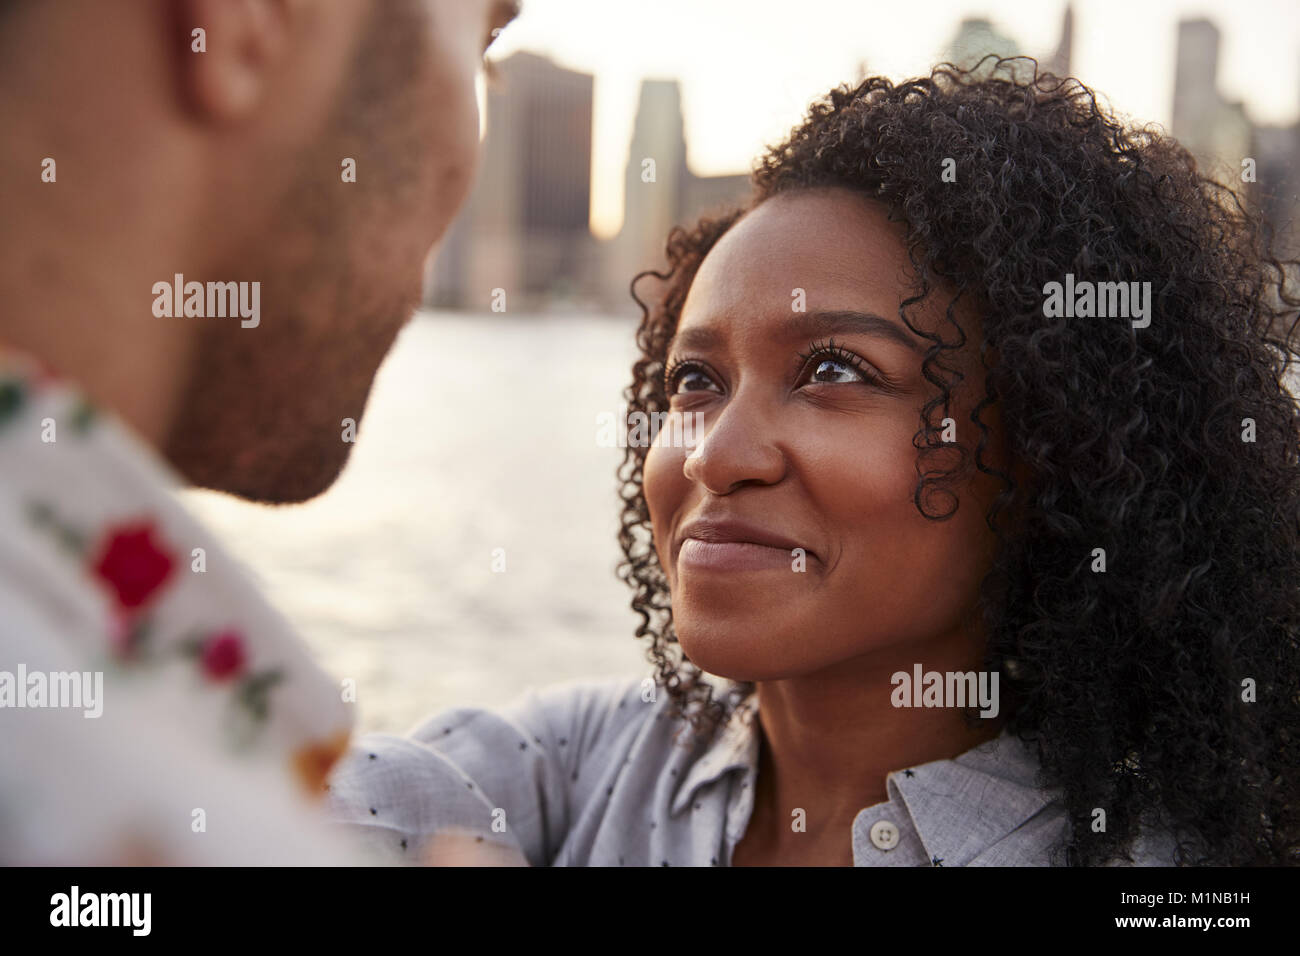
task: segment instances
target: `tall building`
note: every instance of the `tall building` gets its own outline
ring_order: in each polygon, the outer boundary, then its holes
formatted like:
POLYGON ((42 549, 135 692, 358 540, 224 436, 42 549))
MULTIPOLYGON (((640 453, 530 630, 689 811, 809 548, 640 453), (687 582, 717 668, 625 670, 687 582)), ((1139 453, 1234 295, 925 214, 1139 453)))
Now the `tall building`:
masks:
POLYGON ((1255 182, 1252 187, 1253 199, 1272 229, 1279 250, 1285 258, 1300 258, 1300 121, 1287 126, 1260 126, 1255 128, 1252 144, 1252 158, 1256 159, 1255 182))
POLYGON ((482 159, 471 195, 440 248, 426 289, 430 305, 487 309, 495 289, 505 289, 508 308, 529 308, 557 299, 586 299, 596 292, 596 245, 589 228, 592 133, 593 76, 560 68, 542 56, 519 52, 498 64, 498 80, 489 92, 482 159))
POLYGON ((1067 77, 1071 75, 1074 20, 1074 16, 1072 4, 1067 3, 1063 16, 1061 32, 1057 47, 1052 54, 1040 61, 1041 72, 1049 72, 1059 77, 1067 77))
POLYGON ((1195 156, 1201 171, 1241 193, 1263 214, 1273 230, 1280 251, 1289 256, 1300 256, 1300 172, 1296 163, 1300 154, 1300 122, 1284 126, 1253 125, 1241 101, 1228 101, 1219 91, 1217 79, 1221 35, 1217 27, 1208 19, 1190 19, 1179 22, 1171 134, 1195 156))
POLYGON ((1217 83, 1220 31, 1211 21, 1202 18, 1179 21, 1171 134, 1196 156, 1199 166, 1220 181, 1230 185, 1241 186, 1242 160, 1250 156, 1253 130, 1242 103, 1228 101, 1220 94, 1217 83))
POLYGON ((652 80, 642 81, 624 180, 623 222, 619 233, 607 246, 606 272, 607 294, 614 303, 620 295, 631 305, 627 292, 628 284, 638 271, 658 265, 658 258, 670 229, 681 221, 682 199, 688 174, 680 86, 676 80, 652 80))
MULTIPOLYGON (((1000 32, 989 19, 978 17, 970 17, 961 20, 957 33, 951 42, 944 58, 955 65, 964 69, 973 68, 987 56, 1014 57, 1021 55, 1018 44, 1010 37, 1000 32)), ((1032 67, 1027 63, 1015 63, 1011 70, 1019 79, 1032 74, 1032 67)), ((992 70, 992 61, 984 65, 986 70, 992 70)))
POLYGON ((627 290, 631 280, 639 271, 665 266, 664 249, 669 232, 675 225, 689 226, 702 214, 723 210, 745 201, 750 192, 749 174, 704 177, 696 175, 688 166, 680 85, 676 80, 650 80, 642 82, 625 177, 624 216, 620 234, 607 244, 604 270, 606 298, 620 312, 634 307, 627 290))
MULTIPOLYGON (((945 59, 968 70, 990 54, 1009 58, 1023 55, 1016 41, 1002 32, 987 18, 974 17, 961 20, 957 33, 945 53, 945 59)), ((1059 42, 1053 52, 1038 59, 1040 73, 1050 72, 1060 77, 1070 76, 1074 18, 1072 4, 1067 3, 1064 11, 1059 42)), ((1033 75, 1033 66, 1028 61, 1017 62, 1009 70, 1019 80, 1026 80, 1033 75)), ((985 67, 991 70, 991 63, 985 67)))

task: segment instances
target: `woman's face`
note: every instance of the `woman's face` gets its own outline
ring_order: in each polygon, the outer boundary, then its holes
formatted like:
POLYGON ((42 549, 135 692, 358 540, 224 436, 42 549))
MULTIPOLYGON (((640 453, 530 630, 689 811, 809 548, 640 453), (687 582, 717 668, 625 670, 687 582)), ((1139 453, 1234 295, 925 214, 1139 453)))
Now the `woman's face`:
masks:
MULTIPOLYGON (((643 481, 658 555, 670 583, 676 633, 686 655, 704 671, 738 680, 771 680, 808 674, 891 647, 925 665, 927 645, 958 639, 979 643, 978 624, 964 625, 993 554, 993 539, 983 516, 1002 483, 978 472, 954 488, 961 506, 947 522, 923 518, 914 504, 917 451, 912 444, 924 402, 938 390, 920 374, 925 343, 898 319, 899 304, 913 292, 902 231, 876 203, 849 191, 830 189, 781 194, 762 203, 728 231, 702 262, 685 302, 667 358, 668 392, 674 412, 702 414, 703 429, 693 448, 675 446, 667 430, 647 452, 643 481)), ((943 360, 966 376, 950 407, 958 441, 973 449, 979 437, 969 412, 984 393, 977 320, 958 308, 968 345, 943 360)), ((940 289, 908 314, 918 328, 941 331, 947 342, 960 337, 942 316, 951 293, 940 289)), ((996 414, 986 409, 982 418, 995 431, 986 462, 1001 465, 996 414)), ((937 498, 928 510, 947 511, 952 499, 937 498)), ((945 455, 936 462, 947 470, 956 460, 945 455)))

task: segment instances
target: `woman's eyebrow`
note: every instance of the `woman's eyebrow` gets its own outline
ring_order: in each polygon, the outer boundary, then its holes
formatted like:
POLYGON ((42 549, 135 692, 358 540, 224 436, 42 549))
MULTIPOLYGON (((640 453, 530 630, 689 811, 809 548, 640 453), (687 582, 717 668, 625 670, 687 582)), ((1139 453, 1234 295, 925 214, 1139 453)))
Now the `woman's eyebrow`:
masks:
POLYGON ((854 333, 888 338, 918 353, 924 353, 925 349, 920 339, 907 331, 897 323, 877 314, 850 310, 832 310, 806 313, 795 313, 787 324, 791 337, 804 338, 854 333))
MULTIPOLYGON (((887 338, 920 354, 924 354, 925 348, 920 339, 906 331, 897 323, 877 314, 852 310, 830 310, 805 313, 794 313, 789 320, 782 320, 784 336, 794 339, 805 339, 825 337, 837 334, 861 334, 887 338)), ((727 336, 718 326, 698 326, 679 331, 669 342, 665 354, 670 354, 676 349, 703 351, 719 348, 727 336)))
POLYGON ((663 354, 671 355, 675 349, 683 349, 697 351, 706 351, 717 348, 725 341, 726 336, 719 328, 711 326, 704 326, 690 328, 678 331, 670 340, 663 354))

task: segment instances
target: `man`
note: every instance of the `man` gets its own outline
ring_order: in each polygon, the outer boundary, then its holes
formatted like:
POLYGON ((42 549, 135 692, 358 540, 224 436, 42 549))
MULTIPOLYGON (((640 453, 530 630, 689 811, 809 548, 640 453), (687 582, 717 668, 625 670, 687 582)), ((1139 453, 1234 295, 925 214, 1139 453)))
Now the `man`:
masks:
POLYGON ((179 507, 171 491, 185 482, 265 502, 303 502, 328 488, 344 466, 377 367, 419 300, 424 260, 467 194, 479 146, 475 78, 490 40, 517 14, 517 4, 488 0, 91 0, 0 0, 0 184, 0 794, 0 863, 158 863, 328 862, 345 858, 324 834, 311 802, 349 737, 350 705, 218 543, 179 507))

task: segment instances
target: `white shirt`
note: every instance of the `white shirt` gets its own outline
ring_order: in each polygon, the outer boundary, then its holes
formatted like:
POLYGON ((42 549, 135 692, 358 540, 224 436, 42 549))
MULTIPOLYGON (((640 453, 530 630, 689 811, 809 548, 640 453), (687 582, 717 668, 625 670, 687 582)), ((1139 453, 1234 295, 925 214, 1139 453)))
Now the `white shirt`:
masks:
POLYGON ((286 622, 261 598, 248 575, 179 504, 174 493, 182 483, 157 454, 109 415, 92 409, 75 389, 29 358, 0 350, 0 742, 0 865, 326 863, 353 860, 319 812, 324 774, 347 744, 353 716, 337 684, 318 668, 286 622))

